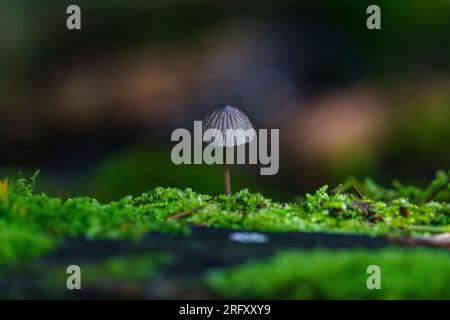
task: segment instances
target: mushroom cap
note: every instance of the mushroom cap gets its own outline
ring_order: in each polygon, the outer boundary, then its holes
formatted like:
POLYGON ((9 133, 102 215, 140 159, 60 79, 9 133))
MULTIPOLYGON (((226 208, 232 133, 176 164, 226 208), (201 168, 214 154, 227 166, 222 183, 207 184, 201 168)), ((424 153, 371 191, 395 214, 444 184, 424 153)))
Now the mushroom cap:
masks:
POLYGON ((235 146, 247 143, 253 140, 253 139, 256 134, 248 117, 240 110, 230 105, 221 104, 214 107, 207 112, 203 118, 202 123, 204 134, 204 139, 211 141, 214 134, 210 129, 214 129, 219 130, 222 135, 222 139, 216 140, 216 139, 211 143, 216 146, 229 147, 235 146))

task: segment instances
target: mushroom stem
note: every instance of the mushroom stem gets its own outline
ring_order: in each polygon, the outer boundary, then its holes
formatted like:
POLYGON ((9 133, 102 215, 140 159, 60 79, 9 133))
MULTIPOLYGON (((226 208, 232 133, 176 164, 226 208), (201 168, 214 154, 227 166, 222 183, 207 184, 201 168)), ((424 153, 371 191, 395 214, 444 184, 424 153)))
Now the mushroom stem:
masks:
POLYGON ((224 180, 225 194, 227 195, 231 195, 230 174, 230 170, 229 167, 227 163, 227 159, 226 152, 227 147, 223 147, 224 163, 224 180))

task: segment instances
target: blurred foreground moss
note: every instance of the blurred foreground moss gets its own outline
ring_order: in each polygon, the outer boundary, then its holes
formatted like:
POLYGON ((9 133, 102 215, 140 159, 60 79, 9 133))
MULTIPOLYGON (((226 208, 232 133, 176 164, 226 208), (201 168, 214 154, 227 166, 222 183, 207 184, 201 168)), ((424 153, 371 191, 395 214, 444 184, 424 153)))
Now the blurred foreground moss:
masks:
POLYGON ((244 189, 229 197, 222 195, 214 197, 200 194, 189 189, 166 188, 158 187, 137 197, 126 197, 114 202, 103 204, 92 198, 82 197, 65 200, 43 194, 33 194, 36 175, 30 179, 19 177, 7 183, 3 181, 0 193, 0 266, 24 259, 31 259, 54 248, 62 238, 68 236, 92 239, 116 239, 127 238, 138 239, 148 232, 189 233, 189 224, 218 227, 275 232, 298 231, 312 231, 367 234, 372 235, 408 235, 450 232, 450 189, 448 184, 450 172, 440 171, 426 189, 396 184, 393 189, 385 189, 368 180, 361 183, 353 179, 330 191, 325 186, 295 202, 280 203, 244 189), (180 212, 179 219, 169 219, 180 212), (356 186, 357 194, 353 191, 356 186))
MULTIPOLYGON (((84 288, 86 291, 92 286, 101 286, 102 284, 109 285, 112 283, 120 283, 126 281, 128 285, 131 283, 137 283, 154 280, 159 275, 161 268, 170 265, 174 262, 174 258, 170 253, 149 252, 139 254, 117 257, 98 262, 92 262, 81 264, 84 288)), ((48 275, 44 282, 50 284, 51 289, 53 284, 65 283, 68 275, 65 271, 66 266, 52 266, 54 272, 46 273, 48 275)))
POLYGON ((25 260, 29 260, 38 257, 39 255, 54 249, 56 245, 56 241, 39 230, 33 230, 33 228, 14 223, 8 224, 0 220, 0 268, 5 264, 25 260))
POLYGON ((224 270, 215 270, 205 276, 206 282, 216 295, 223 298, 267 299, 450 299, 450 288, 448 284, 450 280, 450 256, 448 252, 428 250, 410 250, 390 248, 376 251, 366 250, 347 250, 283 251, 269 259, 251 262, 224 270), (381 290, 368 290, 366 281, 371 274, 366 272, 369 265, 376 265, 380 267, 381 275, 381 290))
POLYGON ((80 267, 83 291, 81 292, 67 290, 66 283, 68 276, 67 271, 68 264, 49 264, 44 262, 26 263, 10 268, 5 268, 4 272, 9 277, 22 279, 23 283, 21 286, 7 286, 3 285, 0 298, 27 298, 30 293, 26 284, 28 279, 34 279, 40 295, 33 298, 66 298, 87 297, 91 294, 98 298, 103 297, 133 298, 145 291, 146 286, 159 277, 165 268, 175 264, 175 257, 169 252, 145 252, 114 257, 98 261, 80 261, 76 263, 80 267))

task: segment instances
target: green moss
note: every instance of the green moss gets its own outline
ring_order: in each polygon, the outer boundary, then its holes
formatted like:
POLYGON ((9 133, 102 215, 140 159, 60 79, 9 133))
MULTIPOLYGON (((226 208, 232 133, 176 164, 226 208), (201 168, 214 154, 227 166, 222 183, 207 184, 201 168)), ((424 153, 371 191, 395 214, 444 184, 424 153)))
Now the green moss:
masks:
POLYGON ((133 254, 110 258, 99 261, 74 262, 80 269, 82 292, 67 290, 66 283, 68 277, 67 270, 68 264, 49 264, 44 262, 24 263, 18 266, 11 267, 4 270, 6 278, 22 279, 23 284, 19 286, 15 285, 6 287, 0 294, 0 298, 27 298, 30 293, 28 285, 32 279, 34 290, 39 289, 33 294, 39 294, 38 298, 65 298, 82 297, 91 293, 99 296, 128 298, 134 294, 145 291, 145 287, 163 273, 165 267, 175 264, 175 258, 171 253, 159 252, 144 252, 146 253, 133 254))
POLYGON ((86 283, 94 283, 102 279, 102 281, 125 281, 146 281, 155 279, 159 274, 162 267, 170 265, 174 263, 175 259, 170 253, 148 253, 147 253, 110 259, 100 263, 94 264, 89 264, 83 268, 83 278, 86 283))
POLYGON ((35 258, 42 254, 51 250, 56 246, 56 241, 38 230, 18 224, 7 224, 3 221, 0 220, 0 267, 9 263, 13 263, 19 261, 30 260, 35 258))
MULTIPOLYGON (((173 264, 175 260, 174 256, 169 253, 155 252, 148 252, 144 253, 116 257, 97 262, 89 262, 76 264, 80 267, 84 289, 103 283, 108 283, 126 281, 128 283, 154 280, 160 273, 163 267, 173 264)), ((52 288, 56 284, 65 284, 67 277, 66 269, 68 265, 53 265, 50 269, 51 272, 42 272, 43 278, 41 283, 48 283, 52 288)))
MULTIPOLYGON (((351 193, 346 192, 345 183, 340 191, 327 192, 327 185, 321 188, 313 195, 307 194, 306 198, 292 203, 282 203, 274 202, 258 194, 252 194, 245 190, 239 191, 231 197, 221 196, 191 216, 188 221, 195 223, 223 227, 265 231, 309 231, 348 232, 377 235, 382 234, 418 234, 416 226, 426 226, 430 228, 420 228, 422 233, 426 231, 433 232, 443 232, 450 231, 450 204, 446 202, 427 202, 415 203, 403 197, 394 200, 376 201, 366 196, 362 199, 351 193)), ((407 195, 412 187, 408 187, 391 190, 383 189, 367 182, 360 185, 364 193, 372 196, 376 199, 390 198, 394 195, 407 195)), ((440 171, 430 186, 423 191, 418 188, 414 189, 417 196, 425 197, 425 195, 432 194, 447 183, 448 175, 440 171)), ((442 193, 448 193, 448 186, 442 193)), ((356 181, 352 186, 357 185, 356 181)))
POLYGON ((4 230, 0 235, 0 265, 34 257, 53 248, 62 237, 77 236, 92 239, 112 239, 131 238, 138 239, 147 232, 189 233, 188 223, 217 227, 265 231, 312 231, 358 233, 374 235, 410 235, 445 232, 450 231, 450 189, 448 185, 450 173, 438 172, 435 180, 425 189, 395 184, 394 189, 385 189, 368 180, 362 183, 352 179, 331 192, 325 186, 297 201, 289 203, 280 203, 244 189, 229 197, 222 195, 215 197, 200 194, 189 189, 166 188, 158 187, 135 198, 130 196, 114 202, 103 204, 89 197, 82 197, 65 200, 43 194, 33 194, 36 175, 29 180, 19 177, 8 184, 5 179, 0 185, 0 229, 4 230), (175 220, 167 220, 172 215, 187 211, 186 217, 175 220), (364 194, 357 196, 351 191, 355 185, 364 194), (434 198, 440 201, 425 201, 434 198))
POLYGON ((132 200, 131 203, 138 211, 139 219, 146 219, 152 221, 160 221, 164 220, 171 215, 179 212, 193 209, 199 206, 205 205, 211 198, 210 196, 198 194, 190 189, 181 190, 176 188, 164 188, 158 187, 150 192, 144 193, 140 196, 132 200))
POLYGON ((450 299, 450 288, 448 284, 450 280, 450 255, 445 251, 419 250, 405 250, 391 248, 377 251, 361 250, 346 250, 330 251, 326 250, 304 251, 284 251, 267 260, 249 262, 243 265, 232 267, 226 270, 211 271, 205 278, 207 284, 215 294, 222 298, 269 299, 450 299), (367 279, 371 274, 366 273, 369 265, 376 265, 380 267, 381 275, 381 290, 368 290, 367 285, 367 279))
POLYGON ((44 194, 33 195, 34 177, 30 182, 20 177, 9 184, 7 192, 0 199, 0 266, 35 257, 56 247, 58 240, 66 236, 79 236, 91 239, 106 238, 104 239, 139 238, 147 232, 155 231, 160 232, 188 233, 189 229, 185 221, 165 221, 162 217, 164 211, 176 210, 180 207, 194 207, 201 203, 200 196, 193 196, 187 200, 187 194, 195 194, 188 190, 184 191, 158 188, 135 199, 129 197, 107 204, 102 204, 95 200, 87 197, 69 199, 64 201, 59 198, 50 197, 44 194), (169 196, 175 192, 179 195, 178 201, 169 196), (143 199, 146 199, 152 203, 140 204, 143 199), (156 201, 157 197, 162 197, 160 202, 156 201))

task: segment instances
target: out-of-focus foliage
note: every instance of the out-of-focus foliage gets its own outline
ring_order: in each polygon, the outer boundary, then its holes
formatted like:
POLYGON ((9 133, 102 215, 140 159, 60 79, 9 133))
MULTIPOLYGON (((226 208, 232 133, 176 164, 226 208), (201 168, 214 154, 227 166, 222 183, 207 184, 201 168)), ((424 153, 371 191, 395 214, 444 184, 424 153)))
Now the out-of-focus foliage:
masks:
MULTIPOLYGON (((174 263, 174 258, 170 253, 164 252, 147 252, 145 253, 129 255, 120 257, 116 257, 97 262, 87 262, 82 265, 83 287, 84 290, 89 290, 90 287, 99 286, 103 284, 109 284, 126 280, 128 285, 131 283, 137 283, 151 280, 157 277, 160 272, 162 267, 170 265, 174 263)), ((42 281, 46 285, 54 289, 58 283, 64 283, 67 278, 67 273, 65 272, 66 266, 59 266, 57 265, 52 267, 51 272, 41 273, 46 275, 42 281)), ((39 268, 39 264, 34 268, 39 268)))
POLYGON ((82 261, 77 262, 82 272, 82 291, 76 290, 72 291, 67 289, 65 285, 68 275, 66 271, 68 265, 56 263, 52 264, 41 261, 26 262, 9 268, 5 267, 5 273, 9 277, 22 277, 26 275, 34 279, 34 288, 39 287, 39 291, 30 290, 26 285, 18 286, 3 286, 0 297, 12 299, 45 298, 49 299, 86 297, 91 293, 103 292, 104 296, 96 294, 97 298, 115 297, 120 298, 135 298, 137 294, 144 291, 149 282, 154 280, 163 273, 163 268, 171 266, 175 263, 175 257, 169 252, 148 252, 144 253, 132 253, 117 257, 112 257, 97 261, 82 261))
MULTIPOLYGON (((63 196, 70 194, 90 195, 105 203, 129 194, 136 195, 158 186, 191 187, 201 193, 216 194, 221 193, 221 184, 214 181, 222 172, 206 166, 184 166, 185 172, 168 161, 169 130, 185 125, 215 103, 228 102, 245 109, 254 118, 264 113, 264 104, 292 87, 292 100, 285 103, 292 108, 282 121, 271 125, 280 129, 282 140, 286 138, 289 119, 294 127, 304 127, 308 122, 314 130, 307 135, 297 131, 288 142, 282 142, 280 174, 275 178, 258 178, 260 186, 245 185, 273 198, 284 199, 266 191, 278 190, 286 197, 326 183, 335 184, 350 174, 372 176, 383 182, 393 176, 417 185, 427 180, 434 170, 448 165, 450 158, 448 143, 449 130, 449 53, 450 6, 448 1, 406 0, 380 0, 382 30, 371 31, 366 28, 367 7, 375 3, 369 0, 318 1, 298 0, 236 2, 231 5, 224 1, 217 3, 202 0, 146 1, 78 1, 82 14, 82 32, 66 30, 68 1, 59 1, 7 0, 1 2, 0 55, 0 117, 3 121, 0 127, 0 148, 5 151, 0 155, 0 172, 12 168, 13 172, 43 166, 51 179, 41 179, 42 190, 63 196), (103 165, 96 166, 118 148, 128 149, 136 140, 163 147, 166 156, 131 150, 128 156, 119 156, 103 165), (264 78, 265 70, 272 70, 289 80, 272 93, 271 79, 264 78), (93 174, 92 186, 83 185, 84 173, 92 167, 100 169, 93 174), (340 144, 326 137, 334 137, 324 129, 335 127, 336 132, 345 132, 340 144), (363 132, 347 130, 346 118, 351 123, 356 115, 363 132), (361 93, 363 103, 368 100, 368 113, 358 113, 365 108, 352 95, 353 90, 361 93), (246 96, 251 86, 259 101, 252 107, 246 96), (315 114, 321 121, 301 122, 315 114), (329 116, 332 108, 341 117, 329 116), (318 147, 319 155, 311 153, 318 147)), ((241 173, 231 176, 236 190, 245 186, 239 182, 250 180, 241 173)), ((284 103, 274 103, 266 120, 282 112, 284 103)), ((267 127, 255 119, 255 127, 267 127)))
POLYGON ((391 132, 386 142, 385 156, 386 162, 385 167, 392 172, 402 172, 404 176, 412 175, 417 169, 417 163, 421 163, 424 168, 438 168, 447 165, 450 161, 450 145, 449 141, 450 133, 450 127, 448 119, 450 119, 450 83, 446 83, 441 90, 435 90, 425 98, 414 100, 404 104, 398 112, 393 114, 391 121, 391 132))
MULTIPOLYGON (((86 193, 93 195, 103 201, 110 201, 128 195, 138 195, 150 189, 157 187, 166 187, 177 186, 181 188, 191 188, 201 193, 207 193, 211 195, 223 193, 223 185, 222 181, 223 169, 221 165, 200 165, 182 166, 173 164, 170 158, 170 150, 145 147, 135 147, 113 156, 95 167, 89 180, 86 193)), ((247 173, 235 166, 230 173, 234 188, 239 189, 245 187, 262 189, 247 173)))
POLYGON ((44 253, 48 252, 56 247, 57 241, 43 233, 39 228, 32 226, 24 226, 23 224, 14 222, 8 222, 3 219, 0 219, 0 267, 6 264, 14 263, 20 261, 33 259, 44 253))
POLYGON ((412 203, 420 203, 425 202, 428 200, 436 200, 449 201, 450 197, 450 170, 448 173, 444 171, 438 171, 435 178, 429 184, 426 188, 422 189, 416 186, 410 185, 405 185, 398 181, 397 180, 393 182, 393 188, 385 188, 379 185, 371 179, 367 178, 361 182, 354 178, 348 179, 341 188, 344 191, 351 189, 353 186, 357 186, 369 199, 389 201, 399 198, 409 199, 412 203))
POLYGON ((219 297, 233 299, 239 298, 252 299, 450 299, 450 288, 447 284, 450 280, 450 255, 446 251, 418 250, 403 250, 390 248, 376 251, 360 250, 351 250, 329 251, 325 250, 309 251, 288 251, 280 252, 270 259, 250 262, 224 270, 215 270, 207 275, 206 282, 219 297), (368 290, 366 282, 371 274, 366 272, 367 268, 372 265, 379 266, 381 273, 381 290, 368 290))

